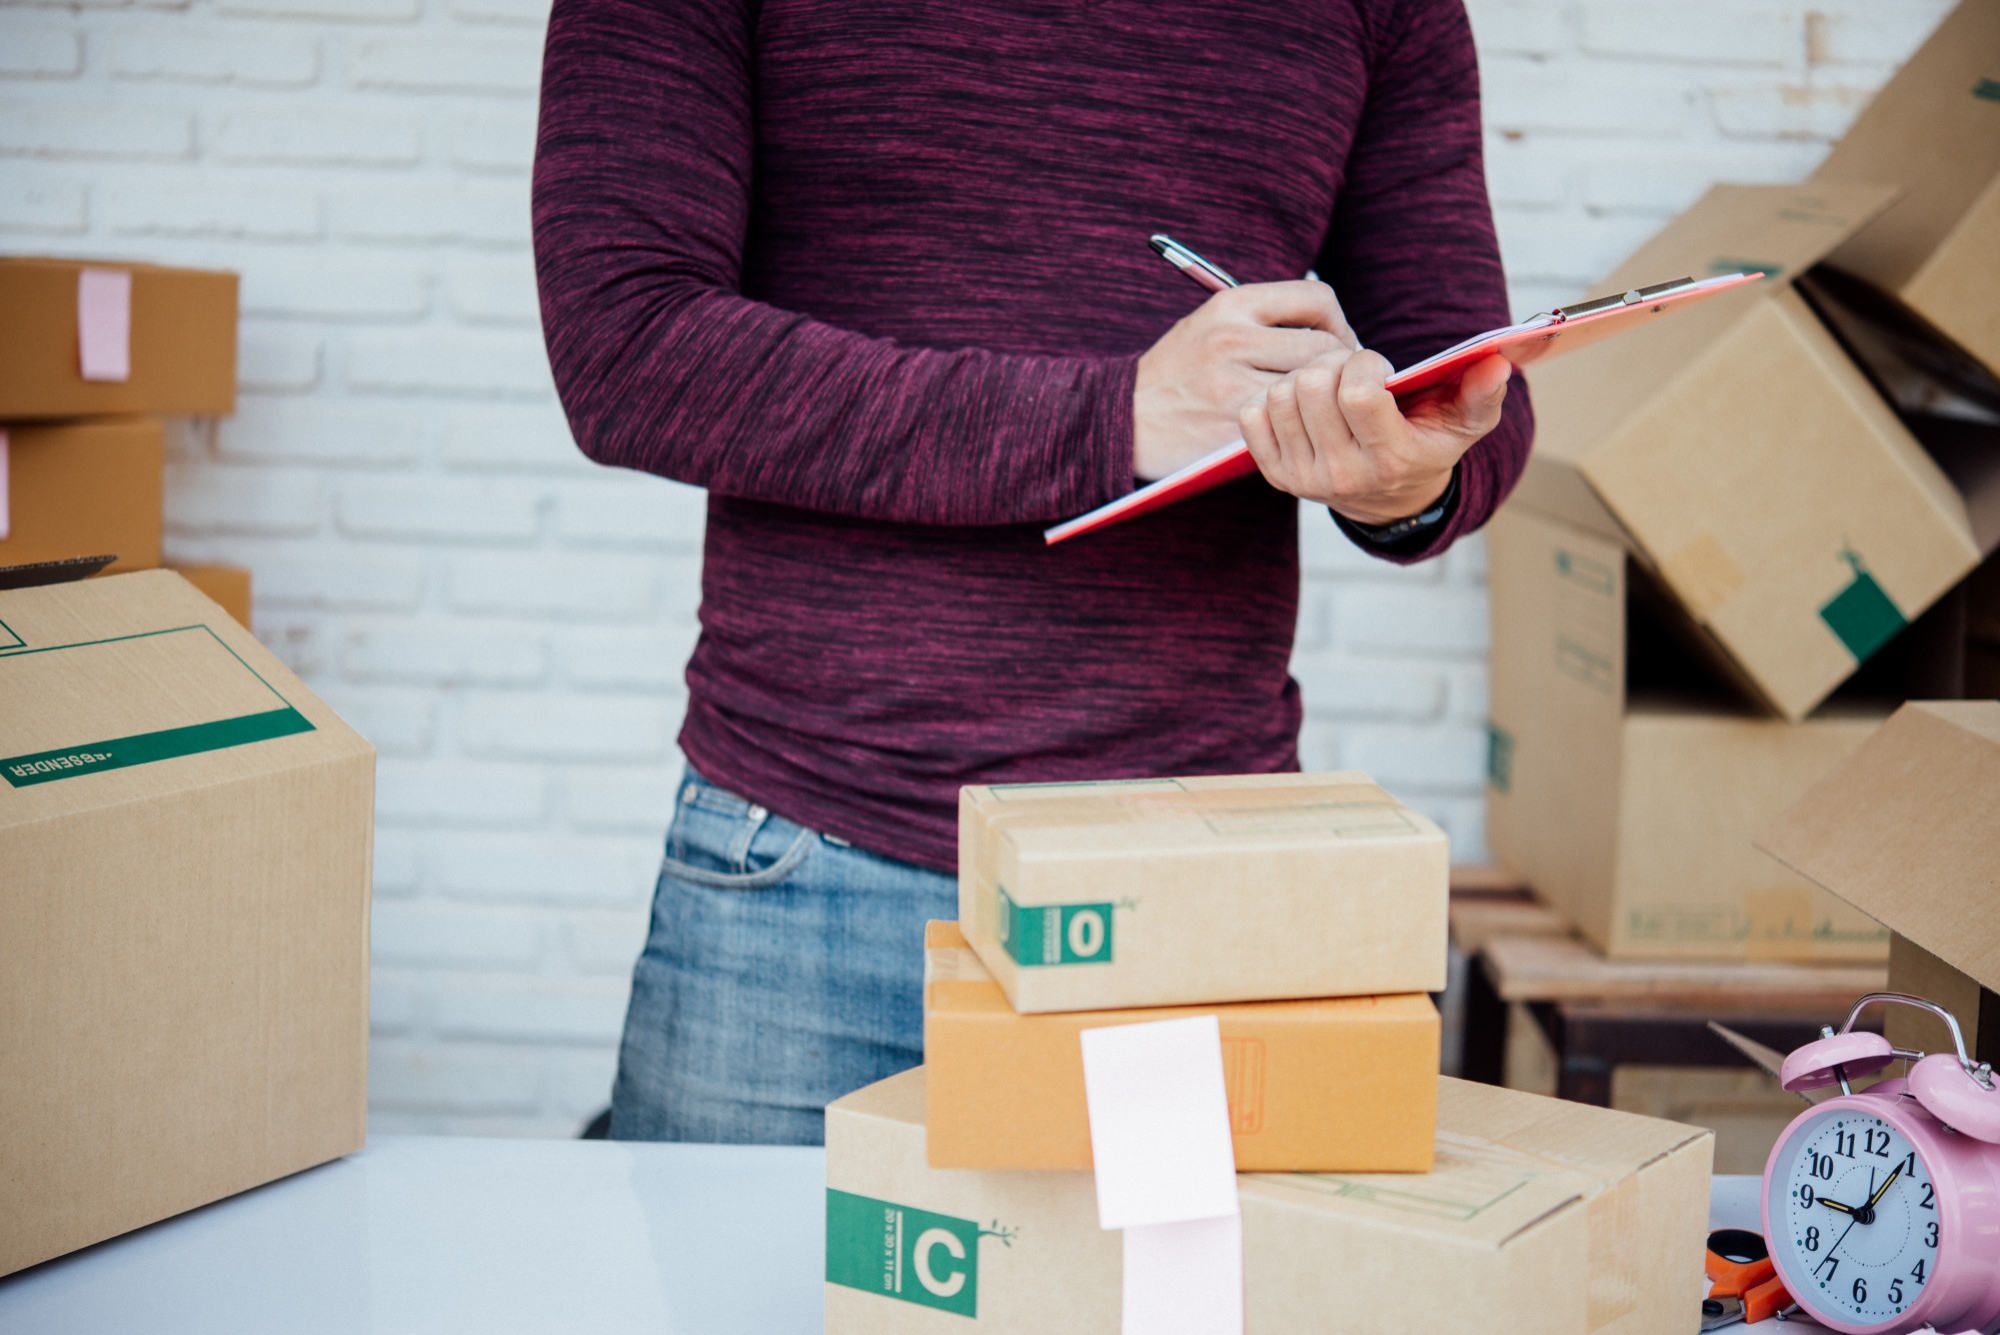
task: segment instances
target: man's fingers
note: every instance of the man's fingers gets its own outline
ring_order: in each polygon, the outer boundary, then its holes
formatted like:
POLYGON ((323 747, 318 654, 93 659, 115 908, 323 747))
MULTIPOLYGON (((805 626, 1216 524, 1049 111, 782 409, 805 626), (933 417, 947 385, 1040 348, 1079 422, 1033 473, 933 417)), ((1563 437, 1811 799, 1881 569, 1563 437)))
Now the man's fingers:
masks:
POLYGON ((1461 431, 1476 438, 1485 436, 1498 424, 1513 367, 1505 358, 1495 355, 1483 359, 1466 370, 1460 381, 1456 404, 1459 414, 1461 431))
POLYGON ((1344 359, 1349 350, 1332 335, 1316 329, 1277 328, 1239 328, 1233 331, 1237 357, 1244 363, 1256 369, 1281 373, 1288 373, 1321 360, 1344 359))
POLYGON ((1254 460, 1267 479, 1272 478, 1278 467, 1280 454, 1264 396, 1259 396, 1243 406, 1238 415, 1238 424, 1244 440, 1254 460))
POLYGON ((1247 285, 1222 295, 1257 324, 1319 330, 1332 335, 1348 348, 1359 348, 1359 343, 1346 319, 1333 289, 1324 282, 1301 280, 1247 285))
POLYGON ((1340 412, 1356 440, 1364 443, 1388 439, 1402 424, 1402 417, 1393 396, 1385 387, 1385 382, 1392 369, 1386 359, 1372 351, 1363 351, 1348 359, 1342 369, 1336 397, 1340 412))

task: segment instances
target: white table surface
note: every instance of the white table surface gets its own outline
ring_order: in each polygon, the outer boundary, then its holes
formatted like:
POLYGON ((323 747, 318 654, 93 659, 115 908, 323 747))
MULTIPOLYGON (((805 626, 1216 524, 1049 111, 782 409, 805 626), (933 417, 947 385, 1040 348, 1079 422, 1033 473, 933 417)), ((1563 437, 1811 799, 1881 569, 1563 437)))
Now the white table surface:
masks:
MULTIPOLYGON (((803 1335, 821 1330, 824 1160, 819 1149, 380 1136, 356 1154, 0 1280, 0 1330, 9 1335, 268 1335, 428 1335, 432 1332, 541 1335, 803 1335)), ((1712 1190, 1711 1227, 1758 1227, 1757 1177, 1717 1177, 1712 1190)))

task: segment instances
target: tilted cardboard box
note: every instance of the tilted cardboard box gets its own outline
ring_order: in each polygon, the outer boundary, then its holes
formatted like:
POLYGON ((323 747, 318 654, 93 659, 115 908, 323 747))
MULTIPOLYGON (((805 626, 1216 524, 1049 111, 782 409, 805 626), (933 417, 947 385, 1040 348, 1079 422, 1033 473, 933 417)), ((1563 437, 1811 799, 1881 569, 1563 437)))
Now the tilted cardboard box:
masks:
POLYGON ((234 619, 247 629, 251 627, 251 573, 248 569, 225 565, 188 565, 175 563, 169 568, 219 605, 234 619))
POLYGON ((1083 1029, 1210 1014, 1218 1017, 1237 1168, 1244 1171, 1426 1171, 1431 1165, 1440 1017, 1426 994, 1028 1015, 1016 1014, 953 922, 931 922, 926 937, 924 1054, 928 1079, 928 1155, 932 1167, 1088 1170, 1092 1155, 1079 1035, 1083 1029))
POLYGON ((0 965, 0 1272, 4 1274, 353 1151, 364 1141, 373 750, 231 618, 171 572, 153 571, 0 594, 0 965))
POLYGON ((1016 1010, 1025 1013, 1443 990, 1446 966, 1447 840, 1440 828, 1357 773, 1220 776, 1084 783, 976 786, 960 789, 959 925, 1016 1010))
POLYGON ((1866 710, 1794 723, 1756 717, 1727 700, 1632 696, 1628 680, 1630 568, 1622 545, 1509 504, 1487 527, 1492 636, 1487 837, 1497 859, 1528 882, 1606 954, 1625 957, 1876 959, 1887 950, 1887 933, 1866 915, 1756 852, 1753 833, 1872 733, 1886 713, 1866 710))
POLYGON ((85 556, 117 554, 119 559, 107 569, 117 573, 156 567, 161 557, 164 446, 162 425, 153 418, 135 417, 70 423, 18 424, 0 427, 5 436, 7 522, 0 543, 0 566, 22 565, 85 556))
POLYGON ((1904 188, 1896 202, 1832 253, 1829 262, 1895 295, 1999 376, 2000 366, 2000 194, 2000 0, 1964 0, 1876 96, 1814 174, 1812 185, 1850 181, 1895 182, 1904 188))
MULTIPOLYGON (((1700 1304, 1713 1137, 1698 1128, 1439 1077, 1435 1168, 1425 1175, 1239 1175, 1248 1335, 1406 1335, 1414 1331, 1476 1329, 1483 1335, 1685 1335, 1700 1304)), ((1119 1328, 1123 1245, 1117 1232, 1100 1231, 1091 1174, 932 1169, 925 1156, 925 1072, 919 1067, 838 1100, 827 1109, 827 1335, 917 1335, 968 1331, 1010 1335, 1100 1335, 1119 1328)))
POLYGON ((1531 370, 1538 426, 1536 450, 1516 496, 1517 503, 1615 540, 1645 562, 1738 671, 1744 684, 1781 716, 1797 722, 1977 563, 1982 554, 1961 495, 1789 283, 1875 215, 1895 196, 1895 187, 1831 182, 1814 188, 1717 186, 1606 280, 1611 290, 1686 274, 1761 268, 1775 278, 1531 370))
MULTIPOLYGON (((2000 1030, 1988 1030, 1988 1019, 2000 1026, 2000 1007, 1992 1000, 2000 988, 2000 701, 1912 702, 1757 834, 1758 847, 1898 934, 1891 955, 1891 985, 1929 997, 1951 1009, 1989 1059, 2000 1060, 2000 1030)), ((1903 1046, 1933 1051, 1950 1049, 1942 1024, 1894 1006, 1885 1017, 1893 1038, 1903 1046)))

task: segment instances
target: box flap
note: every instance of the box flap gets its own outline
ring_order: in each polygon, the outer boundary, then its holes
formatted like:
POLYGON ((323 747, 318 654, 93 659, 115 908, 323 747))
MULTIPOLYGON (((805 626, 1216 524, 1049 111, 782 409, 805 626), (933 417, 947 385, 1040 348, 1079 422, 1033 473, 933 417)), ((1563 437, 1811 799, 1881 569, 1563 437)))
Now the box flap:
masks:
POLYGON ((2000 845, 1992 836, 2000 809, 2000 701, 1910 702, 1755 839, 1759 848, 1990 988, 2000 989, 2000 845))
POLYGON ((1894 185, 1835 183, 1809 190, 1785 186, 1718 185, 1617 267, 1603 285, 1605 292, 1685 276, 1698 278, 1743 270, 1763 270, 1772 281, 1722 295, 1698 307, 1534 367, 1528 374, 1537 416, 1536 455, 1578 462, 1645 404, 1762 297, 1803 272, 1875 216, 1897 195, 1894 185))
POLYGON ((222 609, 171 571, 150 571, 0 594, 0 828, 371 751, 371 747, 222 609))
POLYGON ((1833 263, 1888 290, 1900 290, 1915 274, 2000 170, 2000 0, 1965 0, 1877 95, 1813 175, 1810 186, 1817 189, 1848 181, 1894 181, 1904 186, 1904 194, 1880 219, 1832 254, 1833 263))

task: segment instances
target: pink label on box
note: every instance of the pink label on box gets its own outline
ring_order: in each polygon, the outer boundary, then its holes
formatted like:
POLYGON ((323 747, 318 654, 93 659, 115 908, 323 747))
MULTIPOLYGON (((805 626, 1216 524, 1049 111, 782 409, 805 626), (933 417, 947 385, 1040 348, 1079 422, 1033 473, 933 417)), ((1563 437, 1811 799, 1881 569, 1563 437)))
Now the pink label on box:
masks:
POLYGON ((86 268, 79 273, 78 302, 79 355, 82 378, 89 381, 125 382, 130 378, 130 339, 132 276, 130 271, 86 268))

